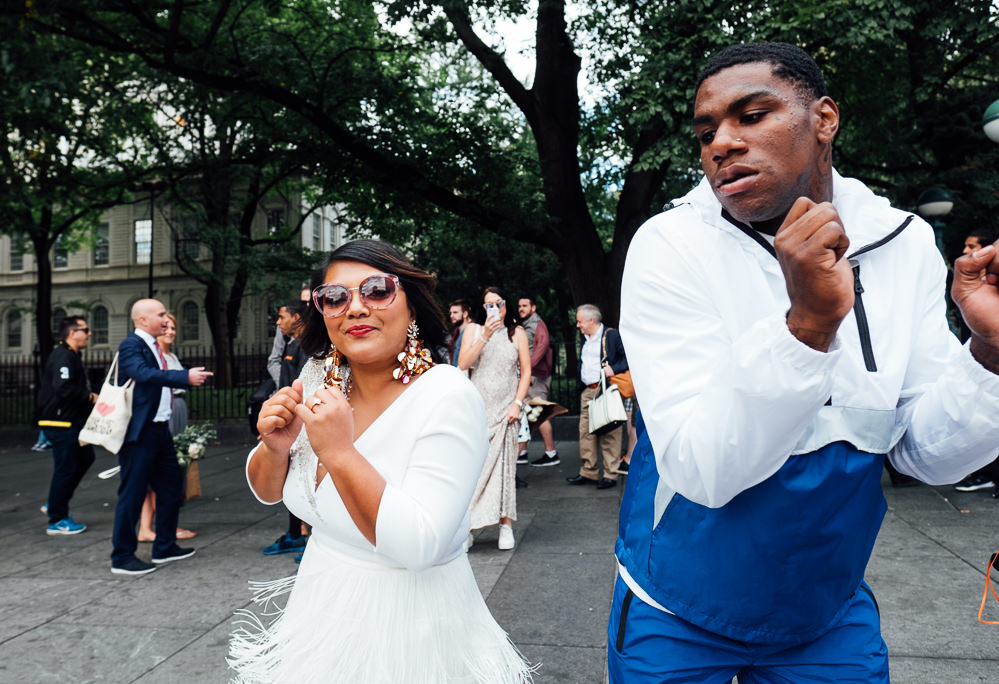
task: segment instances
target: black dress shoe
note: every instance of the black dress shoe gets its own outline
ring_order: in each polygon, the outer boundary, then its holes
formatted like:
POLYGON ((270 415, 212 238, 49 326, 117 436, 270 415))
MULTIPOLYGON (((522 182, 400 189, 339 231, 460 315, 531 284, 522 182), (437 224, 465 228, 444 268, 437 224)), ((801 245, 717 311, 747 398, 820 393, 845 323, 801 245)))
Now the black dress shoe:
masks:
POLYGON ((593 485, 597 484, 597 480, 586 478, 580 475, 575 476, 567 477, 566 482, 571 485, 593 485))
POLYGON ((155 565, 139 560, 133 556, 130 559, 111 564, 111 574, 132 575, 143 575, 154 571, 157 569, 155 565))
POLYGON ((601 478, 595 487, 599 490, 602 490, 612 488, 617 485, 617 480, 612 480, 608 478, 601 478))
POLYGON ((196 550, 192 548, 183 548, 174 543, 162 557, 152 557, 152 563, 159 565, 188 558, 194 555, 196 550))

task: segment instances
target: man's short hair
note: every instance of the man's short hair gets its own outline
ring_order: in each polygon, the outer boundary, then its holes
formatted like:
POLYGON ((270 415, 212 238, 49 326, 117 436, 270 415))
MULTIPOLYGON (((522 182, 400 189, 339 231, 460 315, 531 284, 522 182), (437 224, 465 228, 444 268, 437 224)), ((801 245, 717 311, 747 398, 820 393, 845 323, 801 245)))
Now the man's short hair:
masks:
POLYGON ((535 301, 532 297, 528 296, 521 296, 518 301, 519 304, 519 300, 526 300, 529 302, 529 306, 536 306, 536 302, 535 301))
POLYGON ((995 243, 998 238, 999 240, 999 231, 986 227, 982 227, 969 232, 966 237, 970 238, 973 237, 977 239, 979 243, 982 247, 995 243))
POLYGON ((799 47, 787 43, 775 42, 759 42, 729 46, 712 56, 698 75, 695 94, 706 79, 727 68, 743 64, 767 63, 772 66, 773 74, 792 84, 799 93, 812 101, 828 95, 826 85, 818 66, 809 54, 799 47))
POLYGON ((456 299, 449 304, 449 308, 451 307, 458 306, 465 312, 471 312, 471 306, 467 300, 461 299, 456 299))
POLYGON ((602 314, 600 310, 596 305, 590 304, 582 304, 577 309, 577 313, 581 314, 586 318, 591 319, 599 323, 602 322, 602 314))
POLYGON ((59 326, 59 339, 63 341, 67 340, 70 334, 83 323, 86 321, 83 316, 68 316, 63 318, 59 326))
POLYGON ((288 299, 279 308, 285 308, 290 316, 298 315, 303 318, 308 307, 308 303, 302 300, 296 299, 288 299))

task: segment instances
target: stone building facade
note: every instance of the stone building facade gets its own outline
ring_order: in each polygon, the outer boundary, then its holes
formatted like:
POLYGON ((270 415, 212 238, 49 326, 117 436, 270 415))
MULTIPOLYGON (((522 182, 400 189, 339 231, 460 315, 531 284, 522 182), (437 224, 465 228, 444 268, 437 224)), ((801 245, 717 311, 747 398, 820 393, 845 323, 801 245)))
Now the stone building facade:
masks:
MULTIPOLYGON (((170 208, 159 201, 140 201, 112 208, 101 216, 96 245, 71 254, 56 247, 50 257, 53 263, 53 333, 57 336, 58 322, 67 314, 84 314, 93 332, 91 349, 114 349, 131 329, 130 310, 134 301, 148 296, 150 280, 154 294, 178 319, 177 351, 183 356, 183 349, 210 347, 212 340, 203 311, 204 287, 184 273, 176 263, 170 208)), ((7 235, 0 237, 0 358, 22 358, 36 351, 34 311, 37 271, 31 246, 7 235)), ((299 197, 292 200, 277 198, 263 202, 256 215, 254 231, 266 231, 273 226, 297 223, 307 210, 299 236, 301 247, 321 251, 336 249, 346 238, 335 207, 305 208, 299 197)), ((237 340, 242 344, 261 344, 272 340, 274 332, 273 304, 262 297, 247 296, 242 302, 237 340)), ((204 249, 192 244, 188 249, 200 249, 202 258, 207 255, 204 249)))

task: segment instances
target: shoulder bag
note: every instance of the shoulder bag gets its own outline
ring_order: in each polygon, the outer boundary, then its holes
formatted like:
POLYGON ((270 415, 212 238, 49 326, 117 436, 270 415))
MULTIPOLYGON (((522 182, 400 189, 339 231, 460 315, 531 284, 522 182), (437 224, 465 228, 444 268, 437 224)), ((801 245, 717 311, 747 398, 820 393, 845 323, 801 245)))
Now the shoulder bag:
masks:
POLYGON ((125 439, 132 412, 132 395, 135 381, 131 378, 123 385, 118 386, 118 353, 116 353, 95 405, 79 436, 80 445, 90 444, 102 446, 113 454, 117 454, 125 439))
MULTIPOLYGON (((612 375, 609 379, 610 383, 616 386, 622 397, 627 398, 635 397, 635 392, 630 371, 630 369, 623 372, 612 375)), ((607 359, 606 342, 606 329, 602 341, 602 355, 603 359, 607 359)))
POLYGON ((588 402, 589 433, 598 436, 616 429, 627 421, 627 415, 618 388, 614 385, 608 385, 606 376, 602 371, 600 380, 601 388, 601 393, 596 397, 588 402))

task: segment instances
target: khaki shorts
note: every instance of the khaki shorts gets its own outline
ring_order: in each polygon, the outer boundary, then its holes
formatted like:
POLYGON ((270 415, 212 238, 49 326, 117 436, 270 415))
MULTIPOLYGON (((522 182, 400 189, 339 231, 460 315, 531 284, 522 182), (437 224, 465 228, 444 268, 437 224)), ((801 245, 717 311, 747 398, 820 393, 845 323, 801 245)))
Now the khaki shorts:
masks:
POLYGON ((544 378, 540 378, 532 376, 530 385, 526 397, 526 401, 537 399, 547 400, 551 383, 551 377, 544 378))

